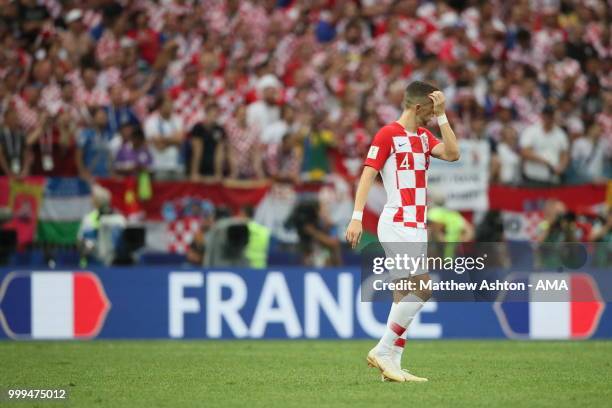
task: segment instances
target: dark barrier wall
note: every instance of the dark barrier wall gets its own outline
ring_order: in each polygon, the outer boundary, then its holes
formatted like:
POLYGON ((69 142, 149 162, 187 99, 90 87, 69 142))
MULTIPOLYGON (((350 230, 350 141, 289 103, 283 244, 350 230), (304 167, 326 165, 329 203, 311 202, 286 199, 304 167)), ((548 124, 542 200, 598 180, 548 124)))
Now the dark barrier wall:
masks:
MULTIPOLYGON (((0 338, 29 339, 158 338, 357 338, 378 337, 383 331, 389 304, 385 302, 361 302, 360 272, 357 268, 312 270, 304 268, 285 268, 278 270, 212 270, 153 268, 131 268, 103 268, 86 271, 23 271, 0 270, 0 338)), ((428 302, 410 327, 409 338, 550 338, 573 339, 612 337, 612 313, 606 303, 595 297, 593 301, 532 303, 526 302, 428 302)), ((581 282, 573 278, 567 282, 581 282)))

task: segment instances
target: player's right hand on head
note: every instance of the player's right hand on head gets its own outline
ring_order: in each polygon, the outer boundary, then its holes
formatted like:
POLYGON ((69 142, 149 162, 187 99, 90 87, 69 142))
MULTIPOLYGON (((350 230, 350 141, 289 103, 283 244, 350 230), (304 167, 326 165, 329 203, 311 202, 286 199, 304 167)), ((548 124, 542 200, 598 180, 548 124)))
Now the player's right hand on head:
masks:
POLYGON ((347 228, 345 236, 347 241, 353 249, 359 244, 362 233, 362 222, 358 220, 351 220, 347 228))

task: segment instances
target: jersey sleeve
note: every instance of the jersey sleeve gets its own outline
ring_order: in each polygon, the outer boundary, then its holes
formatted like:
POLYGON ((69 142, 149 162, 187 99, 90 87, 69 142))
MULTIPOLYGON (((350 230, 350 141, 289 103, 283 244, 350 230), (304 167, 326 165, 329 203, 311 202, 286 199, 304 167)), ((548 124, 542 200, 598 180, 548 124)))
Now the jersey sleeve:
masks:
POLYGON ((427 128, 423 128, 424 131, 427 136, 428 149, 427 153, 431 153, 434 147, 441 143, 431 132, 427 128))
POLYGON ((368 151, 364 165, 368 166, 380 171, 391 154, 392 146, 392 139, 389 133, 383 128, 376 134, 368 151))

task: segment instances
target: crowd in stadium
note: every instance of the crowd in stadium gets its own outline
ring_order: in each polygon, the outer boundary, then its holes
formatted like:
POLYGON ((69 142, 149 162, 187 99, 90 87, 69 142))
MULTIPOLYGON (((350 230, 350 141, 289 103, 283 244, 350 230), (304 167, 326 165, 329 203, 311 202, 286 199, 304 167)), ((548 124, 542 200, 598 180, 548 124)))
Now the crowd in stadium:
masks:
MULTIPOLYGON (((597 183, 612 178, 612 50, 609 7, 605 1, 520 0, 510 3, 498 1, 330 0, 191 1, 187 0, 0 0, 0 176, 77 176, 94 183, 96 179, 132 177, 255 186, 272 181, 286 187, 340 177, 352 185, 359 176, 370 141, 380 127, 399 118, 405 86, 412 80, 430 81, 444 91, 448 116, 459 139, 485 142, 491 153, 490 183, 543 187, 564 184, 597 183)), ((340 264, 341 219, 332 226, 300 226, 300 217, 324 210, 300 203, 286 222, 293 222, 302 244, 315 242, 328 249, 328 264, 340 264)), ((560 211, 545 225, 539 241, 603 240, 612 237, 610 217, 604 214, 591 233, 571 238, 562 227, 566 211, 560 211)), ((187 255, 201 261, 203 245, 195 239, 187 255)), ((498 224, 471 225, 471 239, 479 239, 483 226, 498 224)), ((461 216, 456 212, 444 214, 441 223, 461 216)), ((303 263, 310 263, 311 250, 303 251, 303 263)), ((434 233, 437 221, 430 219, 434 233)))
POLYGON ((612 151, 612 86, 610 10, 605 1, 463 1, 435 2, 411 0, 361 1, 301 0, 223 1, 158 0, 112 1, 4 0, 0 9, 0 173, 6 175, 78 175, 85 178, 130 175, 146 171, 158 179, 188 179, 205 182, 225 179, 258 180, 272 177, 290 182, 320 179, 330 172, 341 172, 350 179, 358 175, 364 152, 377 128, 398 118, 404 88, 409 80, 422 79, 437 84, 447 95, 448 116, 459 138, 489 140, 493 154, 491 172, 492 182, 547 184, 599 181, 610 175, 612 151))

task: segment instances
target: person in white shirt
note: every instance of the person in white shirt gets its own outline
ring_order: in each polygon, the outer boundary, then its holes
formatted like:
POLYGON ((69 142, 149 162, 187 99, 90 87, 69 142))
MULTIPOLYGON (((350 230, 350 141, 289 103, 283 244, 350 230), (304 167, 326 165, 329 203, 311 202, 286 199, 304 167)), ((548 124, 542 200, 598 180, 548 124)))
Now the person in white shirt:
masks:
POLYGON ((146 118, 144 129, 146 138, 151 147, 151 152, 153 156, 153 164, 152 171, 157 179, 176 179, 182 177, 184 172, 184 168, 180 155, 180 148, 184 138, 184 133, 183 122, 180 116, 173 112, 173 100, 167 95, 157 102, 155 110, 146 118))
POLYGON ((595 123, 588 130, 586 136, 580 137, 575 141, 572 147, 571 157, 572 161, 572 166, 578 177, 579 181, 585 182, 604 181, 604 172, 606 161, 612 159, 606 156, 607 148, 607 140, 602 137, 603 133, 601 127, 595 123))
POLYGON ((555 124, 554 109, 551 105, 546 105, 542 111, 541 116, 541 122, 533 125, 525 129, 521 134, 520 141, 521 155, 523 159, 523 174, 525 179, 528 183, 540 185, 555 184, 560 183, 561 177, 565 170, 569 162, 569 142, 566 134, 560 127, 555 124))
POLYGON ((272 156, 273 156, 282 142, 285 135, 295 133, 297 130, 297 122, 295 119, 295 109, 287 103, 282 106, 281 118, 265 127, 261 133, 260 140, 264 161, 266 161, 272 156))
POLYGON ((260 141, 264 146, 273 145, 277 145, 281 143, 283 138, 286 133, 296 131, 295 108, 289 104, 283 104, 281 112, 281 116, 279 120, 275 121, 264 128, 261 134, 260 141))
POLYGON ((246 114, 247 125, 250 127, 256 127, 263 130, 269 125, 280 119, 280 109, 278 105, 279 93, 281 85, 280 81, 273 75, 267 74, 262 77, 257 83, 257 89, 260 99, 248 105, 246 114))
POLYGON ((521 158, 518 152, 518 138, 516 130, 511 126, 507 126, 502 129, 500 134, 501 138, 500 142, 497 146, 497 159, 498 161, 497 170, 495 174, 498 181, 503 184, 519 184, 521 177, 521 158))

